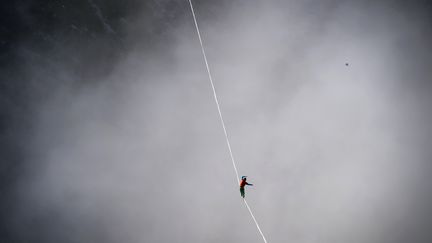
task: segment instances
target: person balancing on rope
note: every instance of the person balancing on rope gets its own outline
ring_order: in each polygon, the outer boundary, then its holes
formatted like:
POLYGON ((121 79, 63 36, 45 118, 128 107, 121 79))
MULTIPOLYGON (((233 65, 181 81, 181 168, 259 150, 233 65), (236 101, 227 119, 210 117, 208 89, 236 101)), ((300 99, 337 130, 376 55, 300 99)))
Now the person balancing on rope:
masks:
POLYGON ((247 177, 246 176, 242 176, 241 178, 240 185, 240 189, 241 197, 243 197, 244 199, 245 195, 245 185, 253 186, 253 184, 251 184, 246 181, 247 179, 247 177))

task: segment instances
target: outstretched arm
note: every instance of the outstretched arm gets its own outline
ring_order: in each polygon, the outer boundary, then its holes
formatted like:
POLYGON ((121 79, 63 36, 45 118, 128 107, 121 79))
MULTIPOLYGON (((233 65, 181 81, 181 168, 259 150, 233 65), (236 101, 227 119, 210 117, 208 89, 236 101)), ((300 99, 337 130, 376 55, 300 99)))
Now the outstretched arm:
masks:
POLYGON ((247 185, 253 186, 253 184, 249 183, 246 182, 246 186, 247 185))

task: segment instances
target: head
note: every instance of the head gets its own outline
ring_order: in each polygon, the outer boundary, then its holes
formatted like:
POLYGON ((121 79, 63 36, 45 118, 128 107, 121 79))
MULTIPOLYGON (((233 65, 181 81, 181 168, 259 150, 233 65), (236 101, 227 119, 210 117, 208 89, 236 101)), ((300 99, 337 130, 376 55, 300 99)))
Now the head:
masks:
POLYGON ((247 179, 246 176, 242 176, 241 178, 242 180, 246 180, 247 179))

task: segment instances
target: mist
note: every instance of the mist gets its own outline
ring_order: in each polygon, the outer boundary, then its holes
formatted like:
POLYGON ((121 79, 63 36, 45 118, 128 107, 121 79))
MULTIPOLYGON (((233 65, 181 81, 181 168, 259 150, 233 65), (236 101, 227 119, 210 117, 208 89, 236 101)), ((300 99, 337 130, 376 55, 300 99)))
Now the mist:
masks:
MULTIPOLYGON (((194 1, 197 17, 238 169, 255 186, 246 188, 246 197, 269 242, 325 243, 350 242, 429 242, 431 221, 430 165, 432 136, 431 85, 430 17, 425 6, 414 3, 355 1, 248 1, 237 0, 218 3, 194 1)), ((258 242, 260 237, 247 210, 242 203, 187 1, 150 1, 134 11, 129 9, 117 17, 110 2, 91 0, 84 5, 94 19, 88 21, 99 28, 83 40, 55 29, 67 47, 57 46, 44 53, 35 53, 32 45, 24 40, 13 47, 28 61, 22 64, 29 96, 27 102, 32 102, 26 117, 14 116, 13 120, 19 129, 20 119, 28 122, 26 133, 15 132, 11 135, 23 150, 22 162, 11 186, 13 199, 4 224, 8 242, 258 242), (37 62, 42 55, 47 62, 37 62)), ((75 31, 89 31, 74 23, 75 31)))

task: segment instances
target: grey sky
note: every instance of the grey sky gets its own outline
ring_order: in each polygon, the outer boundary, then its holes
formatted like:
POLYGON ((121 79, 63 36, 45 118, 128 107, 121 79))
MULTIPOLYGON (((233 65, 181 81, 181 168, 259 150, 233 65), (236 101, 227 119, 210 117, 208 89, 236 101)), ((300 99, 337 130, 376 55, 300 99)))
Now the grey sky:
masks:
MULTIPOLYGON (((430 26, 427 15, 416 8, 395 2, 347 1, 241 1, 225 2, 220 6, 194 1, 205 47, 240 174, 247 175, 254 186, 246 189, 246 196, 269 242, 324 243, 348 242, 352 243, 423 242, 430 240, 430 150, 431 139, 430 26)), ((16 187, 17 197, 11 225, 21 242, 260 242, 261 238, 241 200, 191 17, 186 1, 165 1, 152 5, 155 10, 153 18, 170 18, 163 33, 153 30, 158 39, 153 42, 138 30, 148 31, 152 23, 144 13, 118 22, 126 30, 124 51, 112 66, 109 75, 78 85, 74 82, 81 74, 70 73, 66 65, 53 67, 65 76, 61 83, 51 79, 49 69, 28 69, 50 81, 52 92, 35 106, 31 136, 24 138, 29 152, 24 173, 16 187)), ((110 26, 109 17, 103 17, 104 27, 110 26)), ((118 32, 114 23, 111 34, 118 32)))

